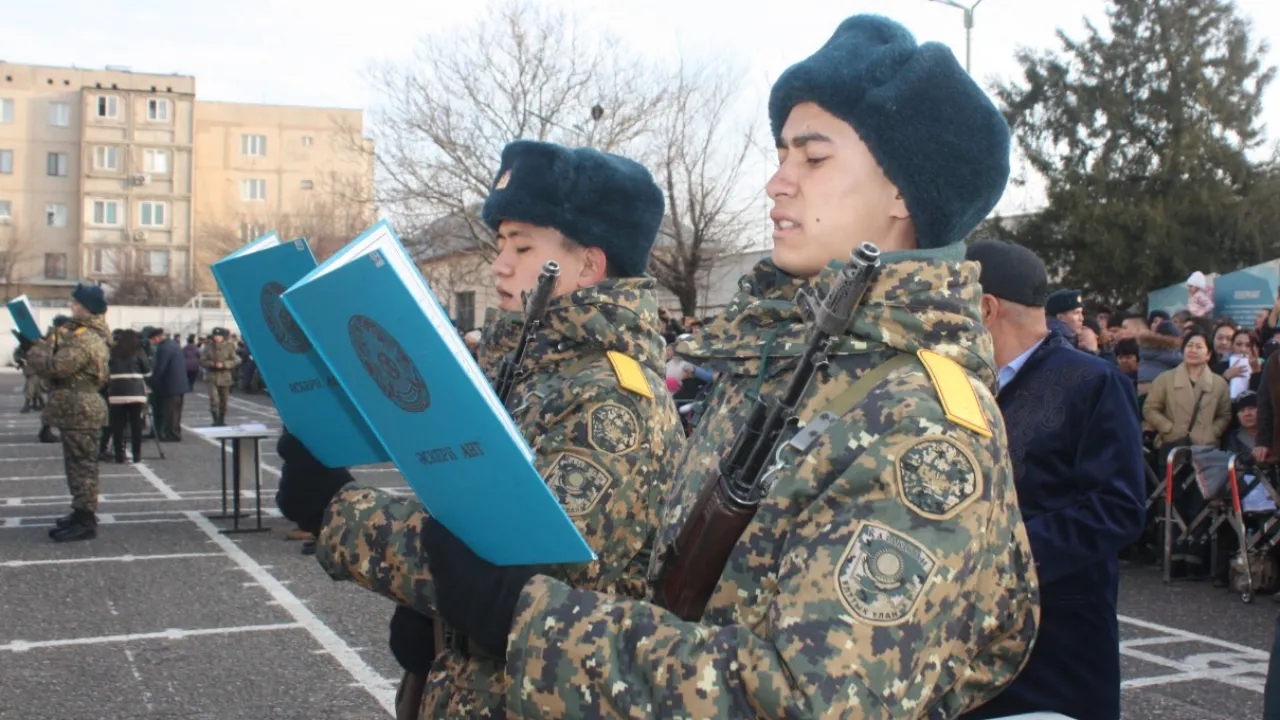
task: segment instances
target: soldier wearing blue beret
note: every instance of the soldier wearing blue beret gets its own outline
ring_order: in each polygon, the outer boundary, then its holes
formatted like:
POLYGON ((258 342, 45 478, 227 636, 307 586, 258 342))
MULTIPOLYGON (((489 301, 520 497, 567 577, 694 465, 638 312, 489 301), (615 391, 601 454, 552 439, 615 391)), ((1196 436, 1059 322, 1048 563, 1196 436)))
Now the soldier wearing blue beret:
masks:
POLYGON ((500 568, 488 565, 437 523, 427 524, 425 538, 441 616, 466 631, 484 652, 506 659, 508 718, 646 717, 794 717, 952 718, 994 696, 1011 681, 1029 654, 1038 621, 1038 584, 1013 482, 1003 424, 993 396, 996 368, 991 337, 981 323, 979 267, 964 259, 963 240, 999 201, 1009 175, 1009 130, 1000 113, 945 46, 918 42, 904 27, 881 16, 859 15, 844 21, 823 48, 781 74, 768 105, 780 165, 766 189, 775 206, 773 255, 747 274, 723 314, 677 348, 680 357, 718 372, 709 408, 675 468, 649 573, 655 592, 644 602, 566 585, 547 568, 500 568), (827 292, 853 249, 868 240, 883 250, 882 267, 844 335, 837 338, 795 410, 798 426, 785 430, 771 453, 764 498, 722 567, 688 568, 714 587, 704 608, 673 612, 663 591, 682 531, 703 488, 717 482, 719 465, 741 432, 754 398, 777 400, 790 383, 810 330, 795 300, 800 289, 827 292))
MULTIPOLYGON (((547 311, 526 352, 508 401, 509 412, 535 452, 537 467, 599 559, 579 566, 548 571, 568 586, 637 599, 647 596, 646 570, 662 495, 685 439, 672 399, 665 388, 663 344, 654 279, 645 273, 664 213, 664 196, 647 169, 633 160, 594 150, 523 140, 505 146, 481 219, 497 236, 497 254, 491 265, 501 314, 484 328, 478 360, 492 378, 522 328, 523 295, 534 290, 545 262, 556 261, 560 272, 547 311)), ((277 501, 287 517, 316 534, 316 556, 331 577, 352 581, 401 603, 392 617, 390 646, 406 673, 396 700, 398 719, 504 717, 507 681, 501 660, 484 650, 489 644, 429 618, 438 614, 436 589, 422 530, 430 521, 420 502, 356 484, 345 470, 322 469, 293 435, 285 434, 278 450, 285 462, 277 501)))

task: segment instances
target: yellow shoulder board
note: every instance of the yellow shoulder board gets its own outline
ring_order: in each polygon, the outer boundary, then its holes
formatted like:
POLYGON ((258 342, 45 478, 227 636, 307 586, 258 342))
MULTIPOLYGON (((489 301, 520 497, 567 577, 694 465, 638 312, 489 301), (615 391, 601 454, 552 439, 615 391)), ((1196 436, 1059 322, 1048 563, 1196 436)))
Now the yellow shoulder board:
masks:
POLYGON ((78 327, 74 332, 74 334, 78 336, 82 334, 86 331, 86 327, 78 327))
POLYGON ((929 350, 920 350, 917 354, 926 369, 939 396, 946 418, 953 423, 987 438, 993 437, 991 428, 968 376, 964 369, 955 361, 929 350))
POLYGON ((608 351, 607 355, 611 363, 620 387, 648 398, 653 399, 654 395, 640 365, 635 359, 616 351, 608 351))

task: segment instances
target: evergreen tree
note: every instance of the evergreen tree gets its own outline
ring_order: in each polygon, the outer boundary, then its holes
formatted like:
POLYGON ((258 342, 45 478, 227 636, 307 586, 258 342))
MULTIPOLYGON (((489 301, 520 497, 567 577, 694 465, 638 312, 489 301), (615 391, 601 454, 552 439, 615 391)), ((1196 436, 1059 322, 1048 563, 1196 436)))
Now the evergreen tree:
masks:
POLYGON ((1248 156, 1266 141, 1259 119, 1263 94, 1276 69, 1265 64, 1266 44, 1253 41, 1250 26, 1230 0, 1110 0, 1107 33, 1088 22, 1085 39, 1075 41, 1059 30, 1060 51, 1018 53, 1023 79, 997 88, 1018 145, 1048 182, 1048 209, 1014 231, 1012 237, 1039 252, 1050 267, 1063 271, 1062 285, 1084 289, 1096 301, 1111 304, 1143 302, 1146 291, 1184 280, 1194 270, 1226 272, 1280 255, 1280 235, 1274 222, 1280 197, 1275 166, 1254 164, 1248 156))

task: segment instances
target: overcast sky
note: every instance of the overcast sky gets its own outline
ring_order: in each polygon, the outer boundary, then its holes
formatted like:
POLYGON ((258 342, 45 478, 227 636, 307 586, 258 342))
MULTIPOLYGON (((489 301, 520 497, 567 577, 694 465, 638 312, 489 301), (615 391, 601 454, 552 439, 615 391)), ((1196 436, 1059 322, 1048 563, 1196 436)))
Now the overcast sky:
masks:
MULTIPOLYGON (((190 4, 172 0, 43 0, 7 3, 0 27, 0 61, 84 67, 123 65, 139 71, 196 75, 198 97, 207 100, 368 108, 377 100, 362 74, 371 61, 407 57, 417 38, 470 20, 481 3, 462 0, 363 0, 356 2, 305 0, 222 0, 190 4)), ((878 12, 902 21, 921 39, 948 43, 963 63, 965 40, 962 11, 927 0, 784 0, 544 0, 576 11, 640 49, 657 57, 673 57, 681 48, 734 60, 748 66, 747 82, 762 92, 786 66, 810 54, 824 42, 842 19, 858 12, 878 12)), ((977 9, 973 41, 973 72, 986 86, 1017 71, 1013 53, 1020 46, 1055 47, 1054 30, 1061 27, 1078 37, 1085 16, 1104 22, 1104 0, 985 0, 977 9)), ((1275 0, 1236 0, 1243 13, 1253 20, 1256 37, 1275 44, 1280 37, 1280 3, 1275 0)), ((1280 88, 1270 87, 1265 117, 1271 141, 1280 140, 1280 88)), ((1037 191, 1009 188, 1000 210, 1012 212, 1039 203, 1037 191)), ((1280 53, 1270 52, 1269 63, 1280 64, 1280 53)))

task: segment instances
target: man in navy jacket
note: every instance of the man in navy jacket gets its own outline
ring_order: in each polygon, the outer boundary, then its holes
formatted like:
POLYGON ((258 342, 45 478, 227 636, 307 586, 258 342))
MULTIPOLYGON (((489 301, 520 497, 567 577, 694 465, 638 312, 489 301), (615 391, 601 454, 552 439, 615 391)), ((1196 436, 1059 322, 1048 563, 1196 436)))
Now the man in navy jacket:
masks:
POLYGON ((997 399, 1005 420, 1017 492, 1041 585, 1041 620, 1037 640, 1026 666, 1010 686, 993 700, 963 717, 974 720, 1041 711, 1059 712, 1077 720, 1117 720, 1120 716, 1120 668, 1117 612, 1118 552, 1138 539, 1145 521, 1141 424, 1133 383, 1112 364, 1075 349, 1059 333, 1048 330, 1044 308, 1048 283, 1045 266, 1033 252, 1018 245, 998 241, 974 243, 967 250, 967 258, 981 263, 983 321, 993 336, 999 373, 997 399))

